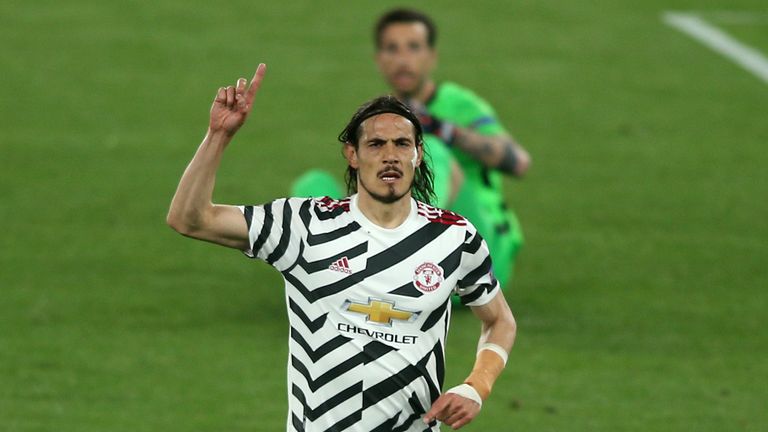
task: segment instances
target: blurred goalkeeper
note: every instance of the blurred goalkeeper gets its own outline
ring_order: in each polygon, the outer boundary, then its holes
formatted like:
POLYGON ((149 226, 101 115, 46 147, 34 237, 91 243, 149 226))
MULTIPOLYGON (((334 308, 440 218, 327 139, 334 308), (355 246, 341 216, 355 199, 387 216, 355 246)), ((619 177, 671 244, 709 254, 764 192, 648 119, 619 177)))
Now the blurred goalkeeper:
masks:
MULTIPOLYGON (((486 240, 495 264, 494 273, 503 288, 511 280, 515 258, 523 243, 523 234, 516 216, 505 203, 502 184, 504 176, 523 177, 532 162, 527 151, 515 141, 499 121, 493 108, 484 100, 469 90, 453 82, 435 82, 431 75, 437 63, 435 23, 426 15, 418 11, 406 9, 395 9, 380 17, 374 29, 374 38, 376 46, 376 62, 380 71, 396 96, 411 106, 418 116, 424 129, 425 145, 431 155, 435 174, 436 205, 456 211, 469 219, 486 240)), ((314 170, 307 173, 296 181, 292 190, 294 196, 343 196, 342 192, 330 175, 322 171, 314 170)))

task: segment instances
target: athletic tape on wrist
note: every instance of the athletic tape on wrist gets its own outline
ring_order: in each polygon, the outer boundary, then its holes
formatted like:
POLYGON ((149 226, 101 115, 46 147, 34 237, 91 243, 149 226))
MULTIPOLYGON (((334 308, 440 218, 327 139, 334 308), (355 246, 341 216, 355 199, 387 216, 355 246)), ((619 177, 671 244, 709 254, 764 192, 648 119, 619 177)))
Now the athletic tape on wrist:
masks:
POLYGON ((477 353, 479 353, 484 350, 489 350, 494 352, 500 356, 503 361, 504 365, 506 365, 508 359, 508 355, 507 351, 500 346, 496 344, 490 343, 484 343, 479 346, 477 353))
POLYGON ((480 395, 475 388, 468 384, 465 383, 449 389, 446 393, 453 393, 466 398, 472 400, 477 403, 482 407, 482 399, 480 395))

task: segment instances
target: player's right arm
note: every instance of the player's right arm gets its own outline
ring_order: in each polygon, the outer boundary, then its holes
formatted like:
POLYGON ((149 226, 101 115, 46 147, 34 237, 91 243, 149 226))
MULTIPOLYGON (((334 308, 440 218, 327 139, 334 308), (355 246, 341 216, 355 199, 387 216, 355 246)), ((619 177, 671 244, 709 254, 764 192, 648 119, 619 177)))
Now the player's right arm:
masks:
POLYGON ((246 88, 247 81, 243 78, 238 79, 237 85, 219 89, 211 108, 208 132, 182 176, 171 204, 167 219, 168 226, 186 236, 242 250, 249 248, 247 225, 240 210, 234 206, 213 204, 212 199, 216 173, 220 164, 223 152, 237 131, 244 123, 252 109, 254 99, 266 70, 266 65, 260 64, 248 88, 246 88))

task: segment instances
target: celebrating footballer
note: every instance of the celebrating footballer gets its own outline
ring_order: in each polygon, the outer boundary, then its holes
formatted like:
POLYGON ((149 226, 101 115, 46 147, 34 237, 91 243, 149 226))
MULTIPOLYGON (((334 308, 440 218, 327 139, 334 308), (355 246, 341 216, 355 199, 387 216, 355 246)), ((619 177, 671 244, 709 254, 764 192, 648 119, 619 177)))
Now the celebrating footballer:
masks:
POLYGON ((345 199, 317 198, 284 198, 260 205, 226 206, 212 202, 216 173, 225 149, 252 111, 255 97, 267 70, 262 63, 250 83, 241 77, 234 86, 219 89, 213 102, 207 134, 181 178, 167 217, 168 225, 185 236, 241 250, 246 256, 265 261, 282 273, 290 326, 288 367, 289 403, 286 431, 438 431, 441 423, 458 430, 478 415, 506 361, 517 331, 514 319, 493 272, 488 246, 472 224, 460 215, 429 205, 433 197, 433 177, 425 156, 421 125, 412 111, 395 97, 385 96, 368 101, 357 110, 339 136, 347 165, 348 195, 345 199), (449 326, 452 294, 456 293, 482 323, 475 365, 464 382, 444 392, 446 334, 449 326))

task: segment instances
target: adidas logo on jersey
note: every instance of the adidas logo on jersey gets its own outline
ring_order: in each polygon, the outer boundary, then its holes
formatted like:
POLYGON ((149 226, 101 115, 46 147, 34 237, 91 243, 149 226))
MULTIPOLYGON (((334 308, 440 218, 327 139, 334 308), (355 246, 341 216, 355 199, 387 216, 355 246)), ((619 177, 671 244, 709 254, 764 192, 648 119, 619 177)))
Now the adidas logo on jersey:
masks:
POLYGON ((352 274, 347 257, 345 256, 330 265, 329 268, 330 270, 350 274, 352 274))

